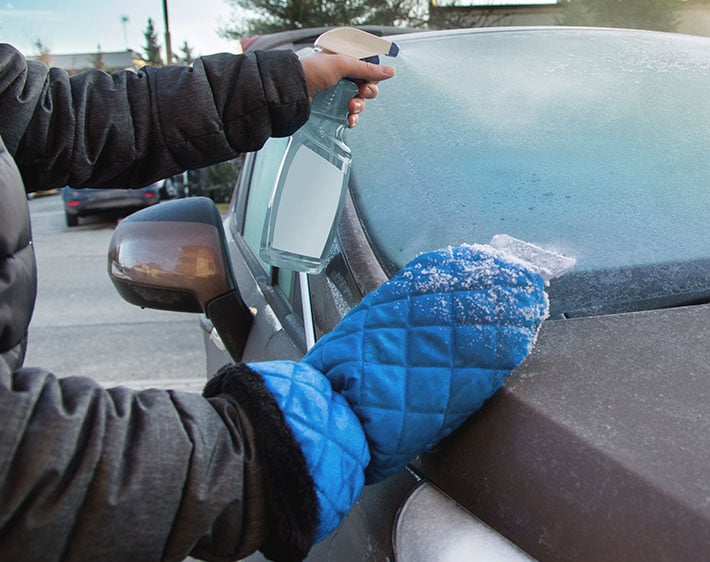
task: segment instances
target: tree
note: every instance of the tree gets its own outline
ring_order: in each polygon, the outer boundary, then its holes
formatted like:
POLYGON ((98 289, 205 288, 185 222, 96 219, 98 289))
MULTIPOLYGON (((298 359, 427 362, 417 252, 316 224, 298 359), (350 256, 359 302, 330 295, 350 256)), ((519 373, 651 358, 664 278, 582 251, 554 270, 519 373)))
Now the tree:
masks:
POLYGON ((93 67, 97 69, 107 71, 107 66, 104 60, 103 55, 100 44, 97 47, 97 53, 92 56, 92 61, 93 67))
POLYGON ((38 53, 35 58, 50 67, 51 63, 51 55, 49 47, 45 44, 38 38, 34 43, 35 48, 36 48, 38 53))
POLYGON ((231 196, 242 165, 242 157, 219 163, 208 167, 188 171, 188 188, 190 196, 205 196, 210 198, 217 203, 224 203, 228 202, 231 196))
POLYGON ((185 40, 180 48, 181 54, 174 54, 173 56, 175 63, 186 65, 190 65, 194 62, 195 58, 194 52, 192 47, 185 40))
POLYGON ((618 27, 666 31, 674 31, 679 23, 677 11, 680 6, 680 0, 567 0, 562 16, 557 22, 563 25, 586 25, 606 27, 618 27))
POLYGON ((512 15, 510 11, 497 9, 492 7, 478 6, 451 6, 447 5, 442 7, 430 2, 429 9, 429 15, 428 26, 433 29, 449 29, 475 27, 484 27, 503 26, 510 25, 512 15))
POLYGON ((425 3, 421 0, 351 0, 346 2, 329 0, 227 0, 236 12, 251 14, 247 19, 241 20, 233 16, 230 22, 220 30, 219 34, 228 39, 238 39, 252 35, 272 33, 291 29, 337 25, 421 25, 425 22, 424 11, 425 3))
POLYGON ((160 53, 161 49, 161 46, 158 41, 158 36, 156 32, 152 18, 148 18, 147 26, 144 32, 145 44, 143 47, 146 57, 146 63, 157 66, 163 66, 163 61, 160 53))

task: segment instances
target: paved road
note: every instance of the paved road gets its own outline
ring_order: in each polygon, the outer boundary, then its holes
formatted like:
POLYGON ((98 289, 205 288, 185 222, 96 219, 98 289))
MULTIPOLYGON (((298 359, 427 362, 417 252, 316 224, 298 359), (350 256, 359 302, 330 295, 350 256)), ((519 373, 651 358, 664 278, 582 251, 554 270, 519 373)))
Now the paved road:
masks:
POLYGON ((96 218, 82 219, 78 227, 66 228, 60 195, 53 195, 29 200, 39 272, 38 298, 30 331, 30 343, 25 365, 46 367, 59 376, 84 375, 111 385, 119 384, 141 388, 150 386, 175 388, 200 391, 205 379, 205 356, 197 315, 191 314, 140 309, 123 301, 113 288, 106 271, 107 249, 116 221, 96 218))

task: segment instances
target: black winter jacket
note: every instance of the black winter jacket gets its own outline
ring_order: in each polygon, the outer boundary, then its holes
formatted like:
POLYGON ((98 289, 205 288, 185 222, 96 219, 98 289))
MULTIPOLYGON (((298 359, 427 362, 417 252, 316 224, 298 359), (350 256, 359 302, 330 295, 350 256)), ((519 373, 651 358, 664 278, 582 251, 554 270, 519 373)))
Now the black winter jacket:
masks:
POLYGON ((308 117, 309 102, 301 66, 291 52, 270 52, 202 57, 191 67, 146 68, 138 73, 89 71, 69 79, 65 72, 28 60, 9 45, 0 46, 0 558, 5 561, 180 560, 190 554, 212 560, 233 560, 261 547, 271 556, 282 559, 302 559, 312 540, 316 501, 303 459, 272 400, 258 380, 236 390, 213 384, 209 399, 186 393, 152 390, 105 389, 86 378, 58 378, 43 369, 21 367, 36 290, 36 272, 25 192, 63 186, 141 186, 190 168, 202 167, 260 147, 268 137, 292 134, 308 117), (290 455, 292 471, 272 467, 282 454, 290 455))

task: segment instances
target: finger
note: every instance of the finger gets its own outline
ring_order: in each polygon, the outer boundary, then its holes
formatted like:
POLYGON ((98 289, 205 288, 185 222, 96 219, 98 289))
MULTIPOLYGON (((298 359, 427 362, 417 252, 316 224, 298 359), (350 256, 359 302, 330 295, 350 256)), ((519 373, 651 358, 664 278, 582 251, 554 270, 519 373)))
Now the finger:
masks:
POLYGON ((360 85, 358 93, 361 98, 368 99, 373 99, 378 96, 379 90, 377 84, 371 82, 367 82, 360 85))
POLYGON ((348 106, 348 110, 350 114, 358 114, 362 112, 365 108, 365 103, 364 99, 360 98, 361 97, 356 96, 349 101, 348 106))
POLYGON ((350 114, 348 117, 348 126, 349 128, 353 128, 358 124, 359 120, 359 116, 356 114, 350 114))

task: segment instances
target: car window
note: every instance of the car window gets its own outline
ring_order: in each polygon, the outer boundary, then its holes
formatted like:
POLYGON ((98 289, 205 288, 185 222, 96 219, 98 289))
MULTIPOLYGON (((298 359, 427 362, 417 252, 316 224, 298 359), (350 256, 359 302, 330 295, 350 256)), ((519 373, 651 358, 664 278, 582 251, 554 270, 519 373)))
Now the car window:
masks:
POLYGON ((346 139, 353 152, 351 191, 372 246, 390 275, 418 253, 454 244, 488 242, 496 233, 506 233, 577 258, 575 271, 552 284, 556 312, 571 315, 660 307, 707 299, 710 294, 710 103, 710 41, 704 38, 646 32, 557 30, 453 32, 446 36, 401 37, 396 78, 382 85, 380 95, 346 139))
MULTIPOLYGON (((255 156, 249 186, 243 230, 244 237, 250 247, 259 260, 264 270, 269 271, 271 267, 259 257, 263 227, 268 205, 282 158, 289 142, 289 138, 270 138, 255 156)), ((293 272, 279 267, 276 272, 276 284, 288 299, 294 294, 295 276, 293 272)), ((295 311, 300 311, 298 307, 293 307, 295 311)))
MULTIPOLYGON (((288 144, 288 138, 272 138, 267 141, 262 149, 256 154, 252 170, 249 187, 243 231, 244 238, 257 256, 259 256, 263 226, 269 201, 275 182, 280 163, 288 144)), ((262 261, 264 267, 267 271, 270 266, 262 261)))

